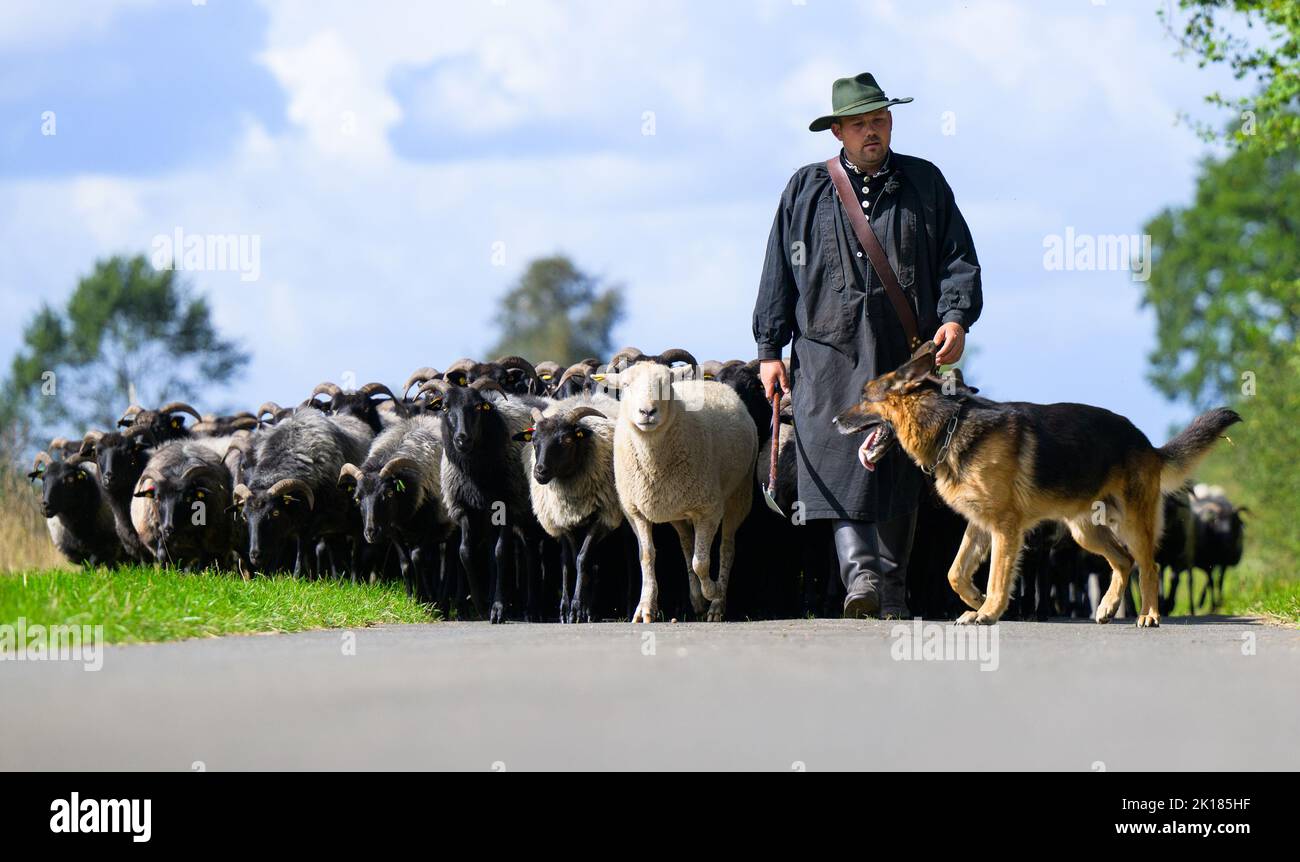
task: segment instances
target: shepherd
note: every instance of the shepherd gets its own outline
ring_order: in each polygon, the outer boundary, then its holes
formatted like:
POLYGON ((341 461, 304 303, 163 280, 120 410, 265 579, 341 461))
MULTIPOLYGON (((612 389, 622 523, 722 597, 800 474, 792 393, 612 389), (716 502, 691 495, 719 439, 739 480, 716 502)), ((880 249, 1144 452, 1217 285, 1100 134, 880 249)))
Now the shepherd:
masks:
POLYGON ((983 308, 980 269, 971 235, 944 176, 931 161, 891 151, 892 105, 912 102, 912 98, 889 99, 869 72, 833 82, 832 112, 811 122, 810 132, 830 131, 843 146, 835 158, 801 167, 786 185, 771 229, 753 317, 753 330, 764 388, 770 401, 778 384, 793 400, 799 502, 805 519, 830 519, 845 594, 844 617, 907 618, 906 569, 913 540, 922 474, 897 446, 875 465, 866 456, 869 442, 837 433, 831 422, 838 412, 858 399, 863 382, 900 367, 926 339, 936 344, 938 365, 954 364, 963 356, 966 335, 983 308), (786 344, 793 344, 788 375, 781 355, 786 344))

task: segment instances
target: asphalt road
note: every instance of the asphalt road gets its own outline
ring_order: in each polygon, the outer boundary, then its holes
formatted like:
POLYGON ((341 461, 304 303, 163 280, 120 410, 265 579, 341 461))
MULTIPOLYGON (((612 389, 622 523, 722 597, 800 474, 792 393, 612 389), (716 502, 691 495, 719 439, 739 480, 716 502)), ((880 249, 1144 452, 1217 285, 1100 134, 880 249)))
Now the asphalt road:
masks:
MULTIPOLYGON (((1001 623, 995 652, 976 660, 899 660, 906 639, 890 636, 895 623, 835 621, 585 626, 441 624, 357 630, 243 637, 109 648, 99 673, 69 662, 0 662, 0 687, 9 718, 0 734, 0 769, 192 770, 293 769, 751 769, 772 770, 1053 769, 1078 771, 1300 769, 1300 632, 1239 619, 1190 622, 1168 621, 1158 631, 1083 622, 1001 623)), ((921 632, 933 649, 951 625, 921 632)))

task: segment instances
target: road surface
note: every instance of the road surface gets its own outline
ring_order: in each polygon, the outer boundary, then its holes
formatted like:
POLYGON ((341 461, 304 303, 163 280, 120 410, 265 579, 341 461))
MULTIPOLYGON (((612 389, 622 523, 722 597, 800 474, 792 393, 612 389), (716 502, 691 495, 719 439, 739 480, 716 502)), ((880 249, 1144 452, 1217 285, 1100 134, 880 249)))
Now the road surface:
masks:
POLYGON ((0 735, 2 769, 224 770, 407 769, 503 770, 650 769, 866 770, 965 769, 1151 770, 1300 769, 1300 631, 1238 619, 1167 621, 1158 631, 1083 622, 1002 623, 980 657, 958 661, 952 641, 943 660, 904 660, 905 647, 940 655, 947 626, 896 633, 897 623, 840 621, 580 626, 453 623, 109 647, 98 673, 71 662, 0 662, 0 687, 10 717, 0 735))

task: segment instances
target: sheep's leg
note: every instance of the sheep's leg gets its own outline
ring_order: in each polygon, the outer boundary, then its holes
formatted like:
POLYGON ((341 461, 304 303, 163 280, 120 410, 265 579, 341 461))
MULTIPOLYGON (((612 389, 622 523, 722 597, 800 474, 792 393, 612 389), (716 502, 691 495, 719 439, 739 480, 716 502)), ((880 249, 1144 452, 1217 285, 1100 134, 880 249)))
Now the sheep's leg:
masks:
POLYGON ((725 591, 712 579, 710 571, 712 543, 722 521, 722 512, 708 514, 692 522, 694 530, 694 555, 686 559, 688 569, 693 568, 699 580, 699 585, 704 598, 711 602, 721 598, 725 600, 725 591))
POLYGON ((525 580, 525 598, 524 619, 529 622, 542 622, 544 618, 540 606, 543 583, 542 562, 542 544, 539 537, 522 534, 519 537, 524 556, 525 580))
MULTIPOLYGON (((689 520, 672 521, 672 525, 678 534, 686 567, 692 607, 697 617, 703 618, 708 608, 708 603, 701 588, 701 583, 692 564, 695 546, 695 534, 693 526, 689 520)), ((709 577, 706 569, 705 578, 709 577)))
POLYGON ((392 547, 397 554, 403 581, 408 597, 412 597, 415 593, 414 588, 412 569, 412 561, 406 550, 404 543, 397 541, 392 541, 392 547))
POLYGON ((491 623, 500 623, 506 621, 506 611, 509 604, 511 582, 515 576, 514 561, 513 531, 509 525, 502 525, 498 530, 495 551, 496 568, 493 601, 489 618, 491 623))
POLYGON ((658 594, 655 573, 655 549, 652 530, 654 525, 638 513, 628 513, 628 519, 636 535, 640 556, 640 563, 642 582, 640 597, 630 622, 653 623, 658 612, 658 594))
MULTIPOLYGON (((719 552, 719 575, 717 583, 717 595, 712 597, 706 620, 710 622, 722 622, 724 618, 726 601, 730 577, 735 555, 735 535, 740 525, 748 514, 750 507, 749 487, 746 483, 742 494, 738 494, 729 501, 721 523, 721 538, 719 552)), ((706 560, 704 572, 706 579, 708 572, 706 560)))
POLYGON ((476 615, 481 618, 484 614, 484 598, 480 581, 474 559, 475 545, 477 537, 473 528, 473 516, 467 516, 460 519, 461 537, 459 552, 461 564, 469 584, 469 591, 476 615))
POLYGON ((591 601, 594 577, 591 573, 591 568, 594 564, 591 552, 608 531, 600 522, 596 521, 589 528, 576 557, 576 580, 570 607, 571 622, 592 622, 591 601))
MULTIPOLYGON (((574 555, 572 534, 565 533, 560 538, 561 586, 560 613, 560 623, 566 623, 573 622, 570 618, 571 595, 570 586, 570 579, 572 570, 571 559, 574 555)), ((572 592, 576 593, 576 583, 572 592)))
POLYGON ((639 555, 638 542, 636 536, 629 523, 625 522, 620 529, 620 540, 622 544, 625 556, 625 615, 630 617, 634 612, 638 595, 639 555))
POLYGON ((450 542, 444 539, 438 546, 438 576, 435 602, 444 619, 450 619, 450 608, 449 599, 452 594, 449 584, 455 576, 454 565, 450 558, 450 542))

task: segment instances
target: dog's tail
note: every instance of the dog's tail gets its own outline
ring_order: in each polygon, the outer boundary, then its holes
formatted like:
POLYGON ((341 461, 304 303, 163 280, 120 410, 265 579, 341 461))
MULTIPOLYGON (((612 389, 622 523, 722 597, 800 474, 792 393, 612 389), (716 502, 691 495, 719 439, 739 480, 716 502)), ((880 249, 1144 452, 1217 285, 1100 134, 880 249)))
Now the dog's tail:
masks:
POLYGON ((1157 450, 1164 463, 1161 473, 1161 488, 1167 492, 1177 490, 1184 482, 1227 428, 1243 419, 1233 410, 1225 407, 1219 407, 1201 414, 1183 431, 1157 450))

